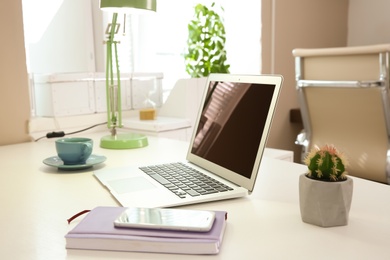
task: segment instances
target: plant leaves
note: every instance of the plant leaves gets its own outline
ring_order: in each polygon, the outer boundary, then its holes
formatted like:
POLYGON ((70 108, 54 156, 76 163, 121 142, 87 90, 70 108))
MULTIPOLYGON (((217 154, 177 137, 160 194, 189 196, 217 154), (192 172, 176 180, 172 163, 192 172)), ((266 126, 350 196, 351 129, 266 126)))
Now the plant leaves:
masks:
MULTIPOLYGON (((187 49, 184 55, 186 68, 186 72, 192 77, 200 77, 207 76, 211 73, 229 73, 230 64, 226 64, 227 59, 225 47, 226 35, 222 17, 217 13, 214 1, 209 8, 206 6, 198 3, 194 8, 194 17, 187 26, 188 30, 187 49)), ((225 10, 221 7, 220 7, 221 11, 225 10)))

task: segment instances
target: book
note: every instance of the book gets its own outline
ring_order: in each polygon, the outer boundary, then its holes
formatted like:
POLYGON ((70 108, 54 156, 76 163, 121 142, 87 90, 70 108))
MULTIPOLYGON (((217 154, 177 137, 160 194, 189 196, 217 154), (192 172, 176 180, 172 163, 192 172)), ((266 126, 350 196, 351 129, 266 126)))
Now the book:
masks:
POLYGON ((107 250, 116 251, 148 252, 159 253, 190 254, 218 254, 221 246, 226 226, 227 215, 227 211, 215 211, 216 215, 214 223, 210 231, 206 232, 177 231, 156 229, 120 228, 114 226, 114 221, 121 213, 127 209, 126 207, 96 207, 89 212, 76 226, 65 235, 67 249, 107 250))

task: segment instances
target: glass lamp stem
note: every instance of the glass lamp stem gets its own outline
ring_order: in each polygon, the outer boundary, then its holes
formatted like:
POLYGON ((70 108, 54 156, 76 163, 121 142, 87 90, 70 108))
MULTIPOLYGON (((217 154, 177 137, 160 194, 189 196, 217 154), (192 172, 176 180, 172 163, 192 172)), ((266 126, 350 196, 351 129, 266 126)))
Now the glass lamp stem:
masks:
POLYGON ((112 18, 112 22, 109 26, 108 31, 109 34, 107 42, 107 50, 106 73, 106 82, 107 122, 108 129, 112 129, 112 134, 115 135, 116 133, 115 127, 122 127, 121 100, 121 93, 120 74, 118 57, 117 46, 118 42, 114 40, 114 37, 117 32, 119 28, 119 24, 117 24, 117 18, 118 14, 114 13, 112 18), (116 74, 116 78, 117 84, 114 83, 114 73, 113 58, 115 59, 116 74), (114 49, 114 58, 113 55, 113 47, 114 49))

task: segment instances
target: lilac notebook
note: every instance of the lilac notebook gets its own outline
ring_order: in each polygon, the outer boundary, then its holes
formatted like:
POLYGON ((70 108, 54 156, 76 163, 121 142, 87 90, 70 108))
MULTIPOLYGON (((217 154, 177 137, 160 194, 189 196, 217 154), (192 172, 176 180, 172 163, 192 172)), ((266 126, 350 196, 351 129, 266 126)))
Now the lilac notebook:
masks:
POLYGON ((216 217, 213 226, 210 231, 206 232, 173 231, 163 230, 138 229, 126 228, 116 228, 113 223, 116 218, 127 208, 123 207, 96 207, 87 214, 82 221, 65 236, 66 240, 66 248, 71 249, 111 250, 118 251, 150 252, 186 254, 215 254, 219 253, 226 225, 227 212, 223 211, 216 211, 216 217))

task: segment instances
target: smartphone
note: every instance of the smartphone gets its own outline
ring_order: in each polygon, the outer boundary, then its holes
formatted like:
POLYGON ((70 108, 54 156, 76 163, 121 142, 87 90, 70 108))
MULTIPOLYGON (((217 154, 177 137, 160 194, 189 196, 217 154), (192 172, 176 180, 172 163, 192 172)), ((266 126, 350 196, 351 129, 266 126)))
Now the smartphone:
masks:
POLYGON ((215 220, 215 212, 212 211, 200 210, 178 209, 168 208, 128 208, 113 222, 116 227, 140 228, 149 229, 159 229, 172 230, 191 231, 206 232, 210 230, 215 220))

